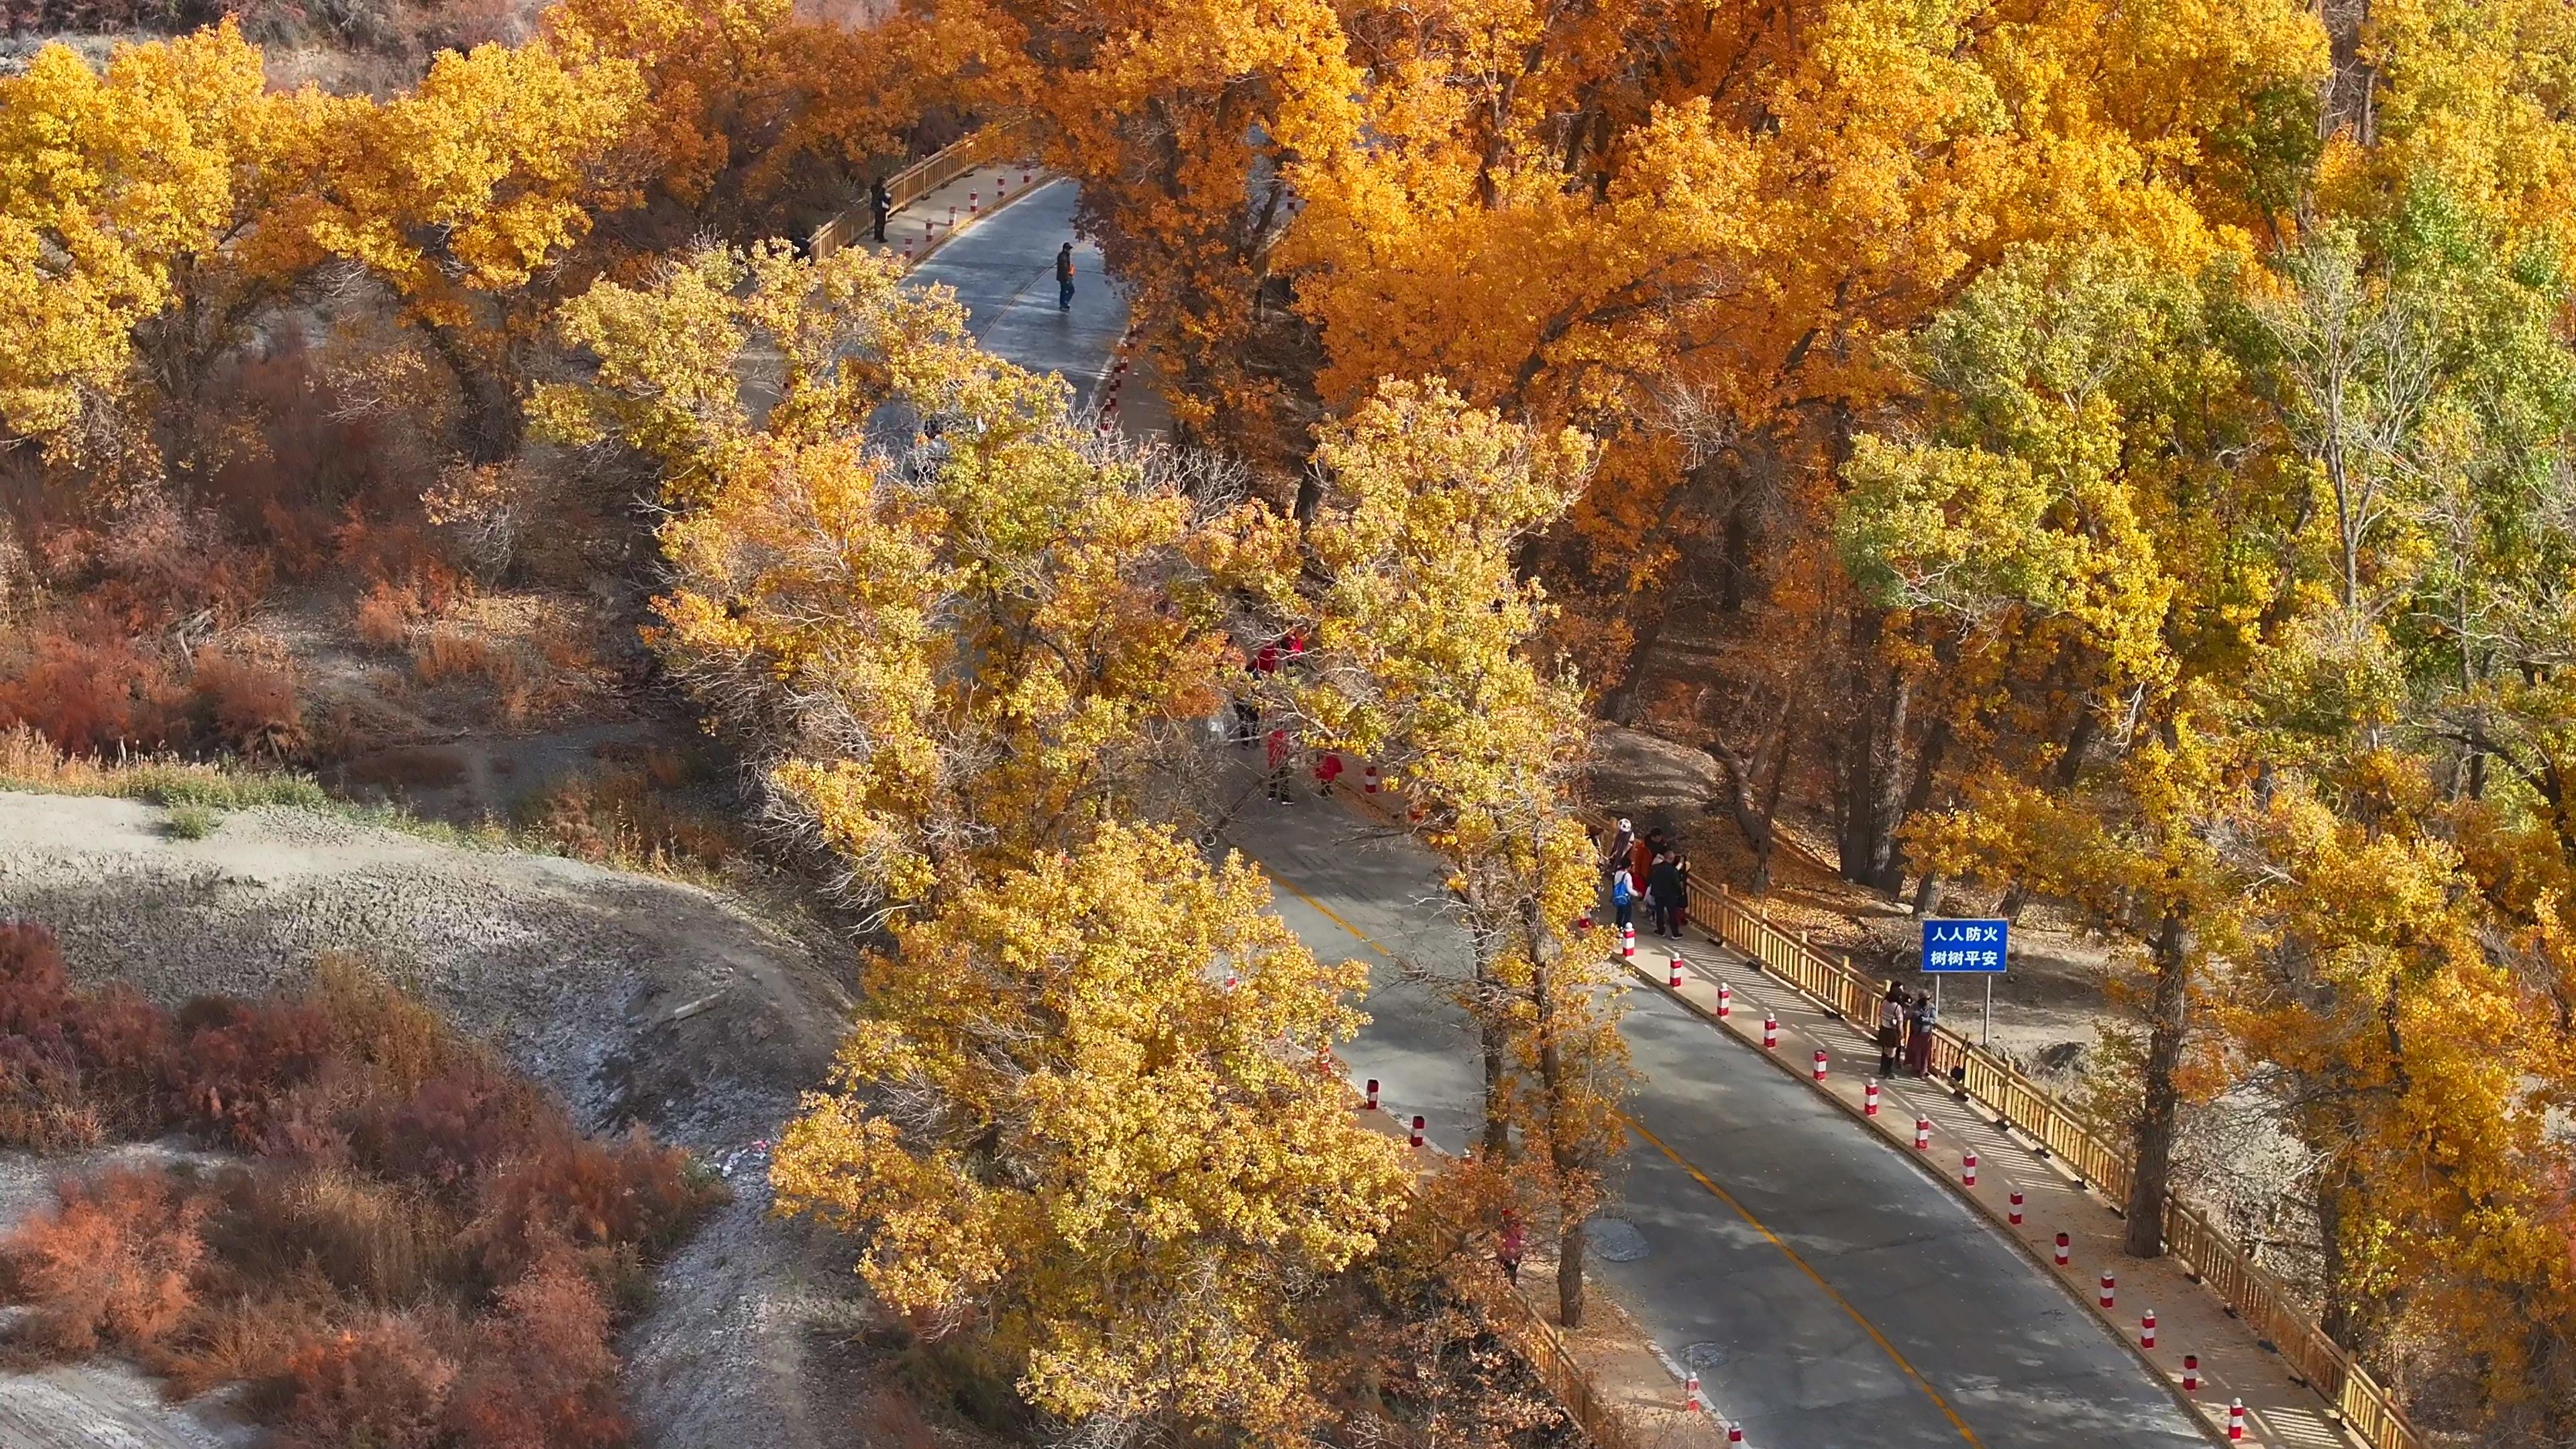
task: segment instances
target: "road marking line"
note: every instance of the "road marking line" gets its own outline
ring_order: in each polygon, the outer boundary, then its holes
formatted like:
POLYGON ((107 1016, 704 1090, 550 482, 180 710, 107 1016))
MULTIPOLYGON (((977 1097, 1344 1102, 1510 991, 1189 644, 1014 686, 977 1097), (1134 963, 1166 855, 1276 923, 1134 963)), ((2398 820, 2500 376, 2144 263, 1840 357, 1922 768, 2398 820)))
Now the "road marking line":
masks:
POLYGON ((1859 1326, 1940 1411, 1968 1445, 1984 1449, 1981 1441, 1949 1403, 1873 1323, 1822 1277, 1818 1271, 1724 1189, 1641 1124, 1621 1112, 1619 1120, 1725 1204, 1792 1263, 1859 1326))
POLYGON ((1249 850, 1237 843, 1235 848, 1242 851, 1272 883, 1323 915, 1381 958, 1393 962, 1396 958, 1391 953, 1332 909, 1285 878, 1249 850))
MULTIPOLYGON (((1808 1277, 1833 1303, 1844 1311, 1930 1400, 1972 1449, 1985 1449, 1980 1439, 1946 1400, 1880 1330, 1835 1289, 1808 1262, 1744 1207, 1738 1200, 1633 1118, 1620 1112, 1619 1120, 1718 1198, 1808 1277)), ((1394 959, 1385 949, 1322 902, 1290 882, 1237 843, 1268 879, 1329 919, 1382 958, 1394 959)))

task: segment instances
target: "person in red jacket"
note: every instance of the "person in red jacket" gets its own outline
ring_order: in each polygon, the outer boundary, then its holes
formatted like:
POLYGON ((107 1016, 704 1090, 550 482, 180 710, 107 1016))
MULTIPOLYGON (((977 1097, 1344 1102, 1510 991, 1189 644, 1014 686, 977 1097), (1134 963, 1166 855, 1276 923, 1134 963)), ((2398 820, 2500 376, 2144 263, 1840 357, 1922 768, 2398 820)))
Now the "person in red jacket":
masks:
POLYGON ((1343 768, 1339 753, 1328 751, 1316 767, 1314 772, 1317 783, 1318 797, 1329 797, 1343 768))
POLYGON ((1284 729, 1273 729, 1268 733, 1266 745, 1267 764, 1266 791, 1272 802, 1281 805, 1290 804, 1287 783, 1289 775, 1291 750, 1284 729))

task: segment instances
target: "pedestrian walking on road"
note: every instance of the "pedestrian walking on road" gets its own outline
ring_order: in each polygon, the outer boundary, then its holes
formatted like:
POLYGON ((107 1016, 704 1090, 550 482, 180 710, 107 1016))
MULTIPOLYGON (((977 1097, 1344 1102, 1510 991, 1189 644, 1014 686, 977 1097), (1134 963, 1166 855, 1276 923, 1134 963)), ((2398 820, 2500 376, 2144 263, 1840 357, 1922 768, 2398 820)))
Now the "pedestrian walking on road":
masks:
POLYGON ((1508 1281, 1516 1286, 1518 1273, 1525 1253, 1526 1243, 1525 1234, 1516 1213, 1506 1212, 1496 1248, 1496 1260, 1508 1281))
POLYGON ((887 239, 886 232, 892 208, 890 194, 882 177, 871 181, 869 203, 874 225, 874 240, 882 245, 887 239))
POLYGON ((1343 769, 1341 758, 1338 752, 1327 752, 1314 770, 1318 798, 1329 798, 1343 769))
POLYGON ((1929 1075, 1931 1054, 1938 1020, 1938 1004, 1927 991, 1917 995, 1912 1015, 1912 1033, 1909 1043, 1909 1067, 1912 1075, 1921 1078, 1929 1075))
POLYGON ((1616 925, 1624 929, 1632 926, 1637 893, 1632 875, 1624 866, 1614 871, 1610 887, 1616 925))
POLYGON ((1072 243, 1068 241, 1061 247, 1055 262, 1055 272, 1059 287, 1059 305, 1061 311, 1069 311, 1075 290, 1074 280, 1075 268, 1072 243))
POLYGON ((1680 933, 1679 922, 1684 888, 1677 857, 1669 852, 1657 856, 1649 870, 1648 883, 1651 928, 1656 935, 1670 939, 1678 939, 1680 933))
POLYGON ((1882 1081, 1894 1078, 1904 1045, 1907 1016, 1907 998, 1903 988, 1891 982, 1881 1004, 1878 1020, 1876 1041, 1879 1053, 1879 1076, 1882 1081))

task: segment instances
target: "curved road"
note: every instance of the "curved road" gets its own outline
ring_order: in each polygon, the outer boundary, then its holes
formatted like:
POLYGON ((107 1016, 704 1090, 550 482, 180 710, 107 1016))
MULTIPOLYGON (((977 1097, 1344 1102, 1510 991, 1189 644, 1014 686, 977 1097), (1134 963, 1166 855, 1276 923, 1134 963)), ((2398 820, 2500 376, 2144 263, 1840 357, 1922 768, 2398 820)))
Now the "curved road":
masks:
MULTIPOLYGON (((1697 1371, 1713 1403, 1763 1449, 2056 1449, 2070 1445, 2172 1449, 2206 1442, 2156 1379, 2096 1320, 1914 1161, 1868 1136, 1806 1086, 1653 992, 1636 992, 1624 1027, 1641 1079, 1628 1109, 1636 1135, 1606 1213, 1594 1267, 1653 1338, 1670 1368, 1697 1371)), ((1357 956, 1373 965, 1372 1024, 1346 1053, 1356 1076, 1381 1078, 1389 1110, 1427 1115, 1435 1145, 1461 1149, 1477 1116, 1475 1057, 1465 1023, 1436 982, 1464 966, 1464 937, 1439 914, 1439 873, 1425 854, 1336 805, 1307 798, 1283 809, 1262 802, 1248 771, 1239 771, 1240 812, 1227 835, 1272 873, 1282 914, 1318 954, 1357 956)), ((1071 314, 1056 310, 1051 258, 1070 233, 1075 191, 1059 182, 995 213, 931 256, 913 277, 954 287, 984 345, 1023 366, 1062 372, 1085 404, 1127 322, 1124 303, 1103 286, 1096 251, 1076 242, 1081 289, 1071 314)))

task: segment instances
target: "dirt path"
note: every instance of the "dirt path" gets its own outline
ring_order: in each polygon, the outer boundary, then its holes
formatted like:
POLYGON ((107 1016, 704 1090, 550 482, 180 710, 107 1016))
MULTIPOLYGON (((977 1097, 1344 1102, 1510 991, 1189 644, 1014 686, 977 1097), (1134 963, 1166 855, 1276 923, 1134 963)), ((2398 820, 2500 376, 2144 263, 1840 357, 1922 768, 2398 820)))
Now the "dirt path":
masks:
MULTIPOLYGON (((301 981, 319 950, 360 950, 563 1096, 586 1127, 605 1131, 637 1119, 727 1171, 737 1197, 662 1273, 654 1306, 625 1339, 629 1400, 648 1446, 845 1444, 855 1387, 839 1380, 830 1345, 860 1319, 845 1250, 766 1216, 766 1145, 797 1099, 826 1072, 850 1003, 833 965, 709 891, 550 857, 451 846, 322 814, 277 809, 235 813, 200 841, 165 838, 156 807, 119 799, 0 793, 0 914, 37 920, 57 931, 76 977, 126 980, 164 1002, 210 992, 252 994, 301 981)), ((53 1422, 124 1380, 104 1369, 100 1378, 50 1373, 0 1379, 0 1443, 50 1449, 102 1443, 83 1429, 64 1439, 17 1426, 53 1422)))

